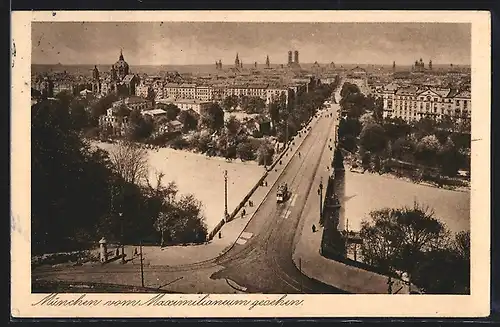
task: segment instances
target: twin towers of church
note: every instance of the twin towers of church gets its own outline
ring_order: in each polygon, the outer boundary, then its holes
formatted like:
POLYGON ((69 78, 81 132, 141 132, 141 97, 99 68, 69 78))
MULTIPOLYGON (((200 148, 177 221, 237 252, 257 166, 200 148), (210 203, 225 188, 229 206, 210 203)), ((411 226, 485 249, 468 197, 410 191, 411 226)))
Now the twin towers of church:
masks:
MULTIPOLYGON (((296 50, 292 52, 292 50, 288 51, 288 66, 297 65, 299 64, 299 51, 296 50)), ((240 60, 238 52, 235 59, 234 66, 234 67, 239 69, 243 68, 243 64, 242 60, 240 60)), ((216 69, 221 70, 222 70, 222 61, 220 60, 215 62, 216 68, 216 69)), ((266 68, 270 68, 270 62, 269 57, 267 54, 265 64, 266 68)), ((257 68, 257 62, 254 63, 255 68, 257 68)))

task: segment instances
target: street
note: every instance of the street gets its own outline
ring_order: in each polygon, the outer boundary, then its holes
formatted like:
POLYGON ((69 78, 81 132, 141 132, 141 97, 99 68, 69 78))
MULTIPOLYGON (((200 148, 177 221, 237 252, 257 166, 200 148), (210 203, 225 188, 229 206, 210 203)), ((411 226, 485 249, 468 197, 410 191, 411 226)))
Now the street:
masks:
MULTIPOLYGON (((325 171, 325 166, 318 170, 320 162, 325 163, 325 156, 331 158, 333 152, 328 147, 334 144, 330 140, 334 130, 334 117, 329 117, 330 113, 336 114, 337 105, 322 111, 320 118, 299 146, 298 135, 294 141, 299 147, 275 184, 270 186, 271 190, 259 207, 251 220, 232 248, 220 257, 200 263, 180 266, 167 266, 173 263, 165 263, 165 266, 144 267, 145 286, 167 292, 201 293, 344 293, 340 289, 318 282, 303 275, 292 261, 292 255, 297 239, 297 231, 304 214, 304 210, 313 210, 319 213, 319 203, 317 175, 325 171), (276 204, 276 193, 278 185, 284 182, 288 184, 291 194, 285 203, 276 204)), ((119 265, 107 265, 88 267, 83 266, 63 269, 51 268, 41 268, 33 271, 33 280, 57 280, 73 282, 105 283, 140 286, 141 278, 137 266, 119 265)))

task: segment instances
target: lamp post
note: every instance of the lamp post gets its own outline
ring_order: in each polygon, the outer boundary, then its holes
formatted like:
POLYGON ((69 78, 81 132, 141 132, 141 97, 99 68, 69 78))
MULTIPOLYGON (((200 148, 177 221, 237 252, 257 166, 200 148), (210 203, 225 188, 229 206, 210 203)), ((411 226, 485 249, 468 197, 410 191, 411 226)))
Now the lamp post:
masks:
POLYGON ((321 177, 320 181, 318 193, 319 193, 320 203, 320 220, 321 222, 322 214, 322 210, 323 212, 322 207, 323 205, 322 200, 322 196, 323 186, 322 179, 321 177))
POLYGON ((226 223, 227 221, 228 216, 227 203, 227 170, 224 170, 224 207, 224 216, 226 223))
POLYGON ((141 284, 143 288, 144 286, 144 279, 143 262, 143 257, 142 244, 142 240, 141 238, 140 245, 140 262, 141 278, 141 284))
POLYGON ((124 244, 123 240, 124 234, 123 229, 124 231, 123 220, 123 214, 121 211, 119 214, 120 218, 121 228, 121 253, 122 251, 121 262, 124 263, 125 263, 124 244))

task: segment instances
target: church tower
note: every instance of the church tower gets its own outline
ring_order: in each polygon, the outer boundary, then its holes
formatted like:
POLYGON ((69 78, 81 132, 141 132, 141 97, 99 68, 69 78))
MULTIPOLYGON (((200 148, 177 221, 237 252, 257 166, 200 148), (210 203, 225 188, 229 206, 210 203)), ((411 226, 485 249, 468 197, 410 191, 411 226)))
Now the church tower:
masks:
POLYGON ((268 54, 266 57, 266 68, 270 68, 270 62, 268 54))
POLYGON ((394 73, 396 69, 396 64, 394 60, 393 62, 392 69, 394 73))
POLYGON ((99 71, 96 65, 92 71, 92 92, 95 94, 97 94, 101 92, 101 84, 99 75, 99 71))
POLYGON ((432 60, 430 60, 429 63, 428 67, 430 71, 431 69, 432 71, 432 60))
POLYGON ((235 66, 236 68, 240 68, 241 66, 241 64, 239 59, 239 55, 237 52, 235 60, 235 66))

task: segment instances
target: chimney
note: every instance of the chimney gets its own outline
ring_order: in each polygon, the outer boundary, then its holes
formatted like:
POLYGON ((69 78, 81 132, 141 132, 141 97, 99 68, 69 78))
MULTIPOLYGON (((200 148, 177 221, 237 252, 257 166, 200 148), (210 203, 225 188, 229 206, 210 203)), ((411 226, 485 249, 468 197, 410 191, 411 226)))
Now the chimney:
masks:
POLYGON ((299 51, 296 50, 294 53, 294 61, 297 65, 299 62, 299 51))
POLYGON ((292 62, 292 51, 290 51, 292 50, 288 51, 288 64, 291 64, 292 62))

